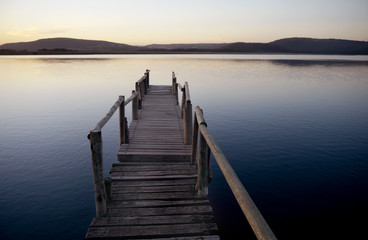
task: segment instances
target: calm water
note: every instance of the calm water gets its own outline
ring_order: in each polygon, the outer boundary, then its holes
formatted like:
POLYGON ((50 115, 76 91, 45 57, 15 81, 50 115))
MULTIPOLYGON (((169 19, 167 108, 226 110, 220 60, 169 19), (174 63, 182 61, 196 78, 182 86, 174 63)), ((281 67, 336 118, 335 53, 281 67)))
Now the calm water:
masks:
MULTIPOLYGON (((97 55, 84 56, 30 56, 0 57, 0 239, 82 239, 95 213, 92 174, 89 143, 86 134, 107 111, 120 95, 129 96, 134 84, 148 67, 151 71, 151 84, 171 84, 171 71, 175 71, 179 82, 189 81, 193 106, 199 105, 203 108, 210 130, 215 137, 248 191, 279 239, 355 238, 365 236, 368 195, 368 57, 347 56, 275 55, 97 55)), ((214 179, 211 184, 209 197, 213 205, 221 234, 225 240, 240 234, 254 238, 221 173, 212 158, 214 179)), ((105 176, 115 160, 119 141, 117 115, 103 128, 105 176)))

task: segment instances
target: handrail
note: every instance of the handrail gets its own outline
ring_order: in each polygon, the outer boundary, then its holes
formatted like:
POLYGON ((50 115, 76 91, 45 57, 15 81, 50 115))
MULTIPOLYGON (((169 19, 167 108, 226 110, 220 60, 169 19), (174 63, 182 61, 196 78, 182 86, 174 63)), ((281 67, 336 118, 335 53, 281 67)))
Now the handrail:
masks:
POLYGON ((198 176, 196 188, 199 195, 208 195, 209 164, 209 150, 211 151, 228 184, 244 214, 258 239, 277 239, 255 204, 241 182, 213 137, 208 130, 203 114, 203 112, 198 105, 195 109, 192 145, 192 156, 191 163, 194 164, 197 153, 197 140, 199 136, 198 165, 198 176))
POLYGON ((122 102, 124 102, 124 96, 119 96, 118 100, 115 103, 111 108, 107 114, 100 120, 92 130, 93 131, 101 131, 101 130, 110 119, 117 109, 118 109, 122 102))
POLYGON ((147 69, 143 76, 136 82, 139 83, 146 80, 146 78, 150 78, 148 77, 150 70, 147 69))
POLYGON ((108 113, 101 119, 91 131, 101 131, 101 130, 106 124, 110 119, 122 103, 124 103, 124 107, 126 106, 139 95, 137 91, 136 93, 133 89, 132 95, 125 101, 124 100, 124 96, 119 96, 118 100, 115 103, 110 109, 108 113))
POLYGON ((138 83, 140 83, 145 80, 146 76, 145 75, 141 77, 137 82, 138 83))
POLYGON ((139 94, 133 90, 132 95, 124 102, 125 106, 129 104, 130 102, 131 101, 136 98, 139 94))
POLYGON ((90 132, 88 135, 88 139, 90 140, 91 148, 92 165, 93 169, 94 183, 95 196, 96 216, 98 217, 106 215, 107 211, 107 199, 111 199, 111 182, 108 178, 104 178, 103 167, 102 142, 102 129, 111 118, 119 107, 120 142, 120 144, 125 144, 129 142, 129 134, 127 120, 125 116, 125 106, 132 101, 132 120, 138 120, 138 112, 139 100, 142 101, 144 95, 149 87, 149 70, 146 70, 144 75, 136 84, 136 91, 132 90, 132 94, 125 102, 125 97, 120 95, 118 99, 108 112, 96 125, 90 132))
POLYGON ((186 98, 185 96, 186 102, 191 102, 190 96, 188 83, 186 81, 185 83, 185 94, 186 98))
POLYGON ((138 93, 139 94, 138 101, 138 107, 140 110, 142 106, 142 102, 144 98, 144 95, 147 94, 147 91, 149 87, 149 74, 150 70, 147 69, 143 76, 135 83, 135 89, 138 93))

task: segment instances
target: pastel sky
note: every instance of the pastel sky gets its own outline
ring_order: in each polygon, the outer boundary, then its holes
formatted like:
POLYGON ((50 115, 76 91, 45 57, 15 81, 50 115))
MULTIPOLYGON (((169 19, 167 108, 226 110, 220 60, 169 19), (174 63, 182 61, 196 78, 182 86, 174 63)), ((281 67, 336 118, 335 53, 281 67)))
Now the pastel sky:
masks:
POLYGON ((368 41, 368 0, 220 0, 84 0, 0 0, 0 44, 11 42, 30 41, 42 38, 67 37, 110 41, 135 45, 141 45, 155 43, 193 43, 234 42, 238 41, 249 42, 269 42, 281 38, 294 37, 337 38, 368 41))

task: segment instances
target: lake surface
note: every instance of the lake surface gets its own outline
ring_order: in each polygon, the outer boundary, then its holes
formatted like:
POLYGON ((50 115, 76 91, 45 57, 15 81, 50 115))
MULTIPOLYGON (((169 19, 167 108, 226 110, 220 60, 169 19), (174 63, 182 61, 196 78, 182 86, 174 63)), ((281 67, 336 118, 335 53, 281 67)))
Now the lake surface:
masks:
MULTIPOLYGON (((130 96, 135 83, 147 68, 151 70, 151 84, 171 84, 171 72, 175 71, 179 83, 189 82, 193 106, 199 105, 204 111, 208 127, 261 212, 279 239, 359 238, 365 235, 368 195, 368 56, 267 55, 77 55, 73 56, 0 56, 0 239, 83 239, 90 223, 95 214, 92 172, 89 143, 86 137, 90 130, 106 113, 120 95, 130 96)), ((227 240, 240 235, 254 238, 214 159, 211 160, 214 178, 210 186, 209 195, 222 237, 227 240)), ((115 159, 119 145, 118 122, 116 114, 103 129, 105 177, 115 159)))

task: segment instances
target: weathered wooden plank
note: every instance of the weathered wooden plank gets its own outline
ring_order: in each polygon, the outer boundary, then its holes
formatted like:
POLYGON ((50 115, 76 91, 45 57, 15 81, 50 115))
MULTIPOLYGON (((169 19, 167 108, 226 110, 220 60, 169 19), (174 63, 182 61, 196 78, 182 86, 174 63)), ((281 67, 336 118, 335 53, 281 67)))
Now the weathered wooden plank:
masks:
POLYGON ((202 234, 205 235, 212 235, 217 233, 217 229, 216 224, 212 223, 199 223, 195 224, 183 224, 155 225, 133 226, 106 227, 90 227, 85 238, 89 239, 105 237, 105 239, 122 237, 127 238, 134 238, 145 237, 149 238, 166 237, 178 237, 198 235, 202 234))
POLYGON ((145 225, 172 224, 182 224, 207 222, 208 223, 213 222, 213 219, 211 215, 172 215, 170 216, 135 216, 113 217, 105 218, 101 217, 97 217, 92 221, 91 226, 95 227, 114 226, 120 226, 141 225, 145 225))
POLYGON ((107 217, 128 216, 145 216, 168 215, 177 215, 188 214, 199 215, 212 214, 212 210, 211 206, 207 205, 197 205, 199 206, 193 205, 195 206, 178 206, 160 207, 148 208, 150 207, 136 208, 110 208, 107 214, 107 217))
POLYGON ((160 193, 133 193, 121 194, 113 192, 113 199, 118 200, 145 200, 154 199, 152 200, 161 199, 172 199, 170 200, 176 199, 180 200, 187 199, 196 199, 198 198, 194 191, 191 195, 189 192, 180 192, 160 193))
POLYGON ((131 207, 129 208, 140 207, 159 207, 178 206, 182 206, 187 205, 185 206, 194 205, 210 205, 209 201, 205 198, 194 198, 196 199, 175 200, 140 200, 135 201, 123 200, 117 200, 109 201, 108 204, 108 208, 126 208, 131 207))
POLYGON ((156 165, 150 166, 146 166, 146 165, 140 167, 136 166, 135 170, 133 165, 133 167, 125 167, 121 166, 113 167, 110 172, 125 172, 122 174, 127 174, 131 173, 134 174, 139 172, 143 174, 143 175, 147 175, 152 172, 152 175, 157 175, 158 172, 161 172, 158 174, 187 174, 185 173, 194 174, 198 172, 194 166, 181 166, 183 167, 177 166, 170 166, 162 168, 156 165))
MULTIPOLYGON (((178 146, 173 143, 174 144, 151 145, 147 145, 147 149, 152 150, 166 150, 187 151, 191 151, 191 149, 189 148, 182 147, 178 146)), ((137 144, 137 145, 126 148, 121 148, 120 152, 121 151, 124 151, 138 149, 145 149, 144 146, 144 144, 140 144, 134 143, 137 144)))
POLYGON ((123 153, 119 152, 118 155, 118 160, 121 161, 142 161, 163 162, 178 162, 182 161, 183 162, 189 162, 190 158, 190 154, 186 155, 181 154, 177 153, 166 154, 150 153, 139 153, 141 152, 123 153))
POLYGON ((187 146, 180 146, 180 144, 183 144, 182 140, 178 138, 172 138, 172 141, 166 138, 153 136, 153 137, 146 136, 146 137, 141 136, 130 140, 131 146, 121 146, 121 150, 126 150, 136 148, 142 148, 146 144, 148 148, 152 148, 161 147, 161 148, 166 147, 182 149, 188 150, 192 149, 187 146))
POLYGON ((119 150, 118 154, 122 154, 127 153, 138 155, 140 154, 145 155, 150 155, 148 154, 155 155, 160 155, 158 154, 165 155, 170 155, 174 156, 176 155, 180 156, 184 154, 188 153, 187 155, 190 155, 187 150, 185 149, 129 149, 129 148, 125 151, 127 152, 120 152, 119 150))
POLYGON ((123 185, 119 185, 121 186, 116 186, 112 187, 112 191, 115 193, 133 193, 137 192, 142 193, 154 193, 173 192, 179 192, 194 191, 194 186, 190 185, 186 185, 180 186, 176 185, 172 186, 162 186, 142 187, 126 187, 123 185))
POLYGON ((196 178, 178 178, 174 179, 170 178, 164 179, 147 179, 149 180, 141 179, 131 179, 125 180, 121 178, 116 177, 115 179, 114 177, 112 184, 123 184, 126 186, 163 186, 180 185, 193 184, 193 186, 196 182, 196 178))
MULTIPOLYGON (((181 139, 176 137, 171 138, 171 142, 167 137, 151 136, 153 137, 148 136, 144 137, 139 137, 139 136, 133 139, 132 140, 132 144, 142 145, 146 144, 150 144, 155 143, 158 145, 165 145, 169 146, 175 144, 182 144, 182 140, 181 139)), ((128 149, 129 149, 129 147, 125 148, 128 149)), ((186 149, 185 147, 182 148, 186 149)))
POLYGON ((183 170, 169 170, 145 171, 137 171, 133 172, 129 171, 117 171, 111 170, 110 172, 111 176, 116 176, 118 175, 123 177, 136 176, 158 176, 177 175, 194 175, 198 173, 195 170, 191 169, 185 169, 183 170))
POLYGON ((189 175, 190 174, 184 175, 171 175, 153 176, 121 176, 120 174, 112 173, 111 174, 111 179, 114 180, 159 180, 170 179, 174 179, 193 178, 197 178, 197 174, 193 174, 189 175))
MULTIPOLYGON (((182 237, 178 237, 170 238, 172 237, 166 238, 155 238, 155 240, 220 240, 220 237, 217 235, 210 235, 206 236, 190 236, 182 237)), ((143 240, 149 240, 147 239, 140 239, 143 240)))
MULTIPOLYGON (((162 166, 163 163, 157 162, 143 162, 145 161, 139 162, 132 162, 124 161, 126 162, 121 162, 113 163, 112 166, 142 166, 140 167, 147 166, 153 166, 158 165, 162 166)), ((178 162, 165 162, 165 166, 186 166, 187 164, 188 163, 178 162)))
POLYGON ((184 169, 197 171, 195 166, 190 165, 186 164, 169 164, 164 166, 160 165, 136 165, 132 166, 122 165, 116 165, 110 170, 113 171, 148 171, 167 170, 184 170, 184 169))

